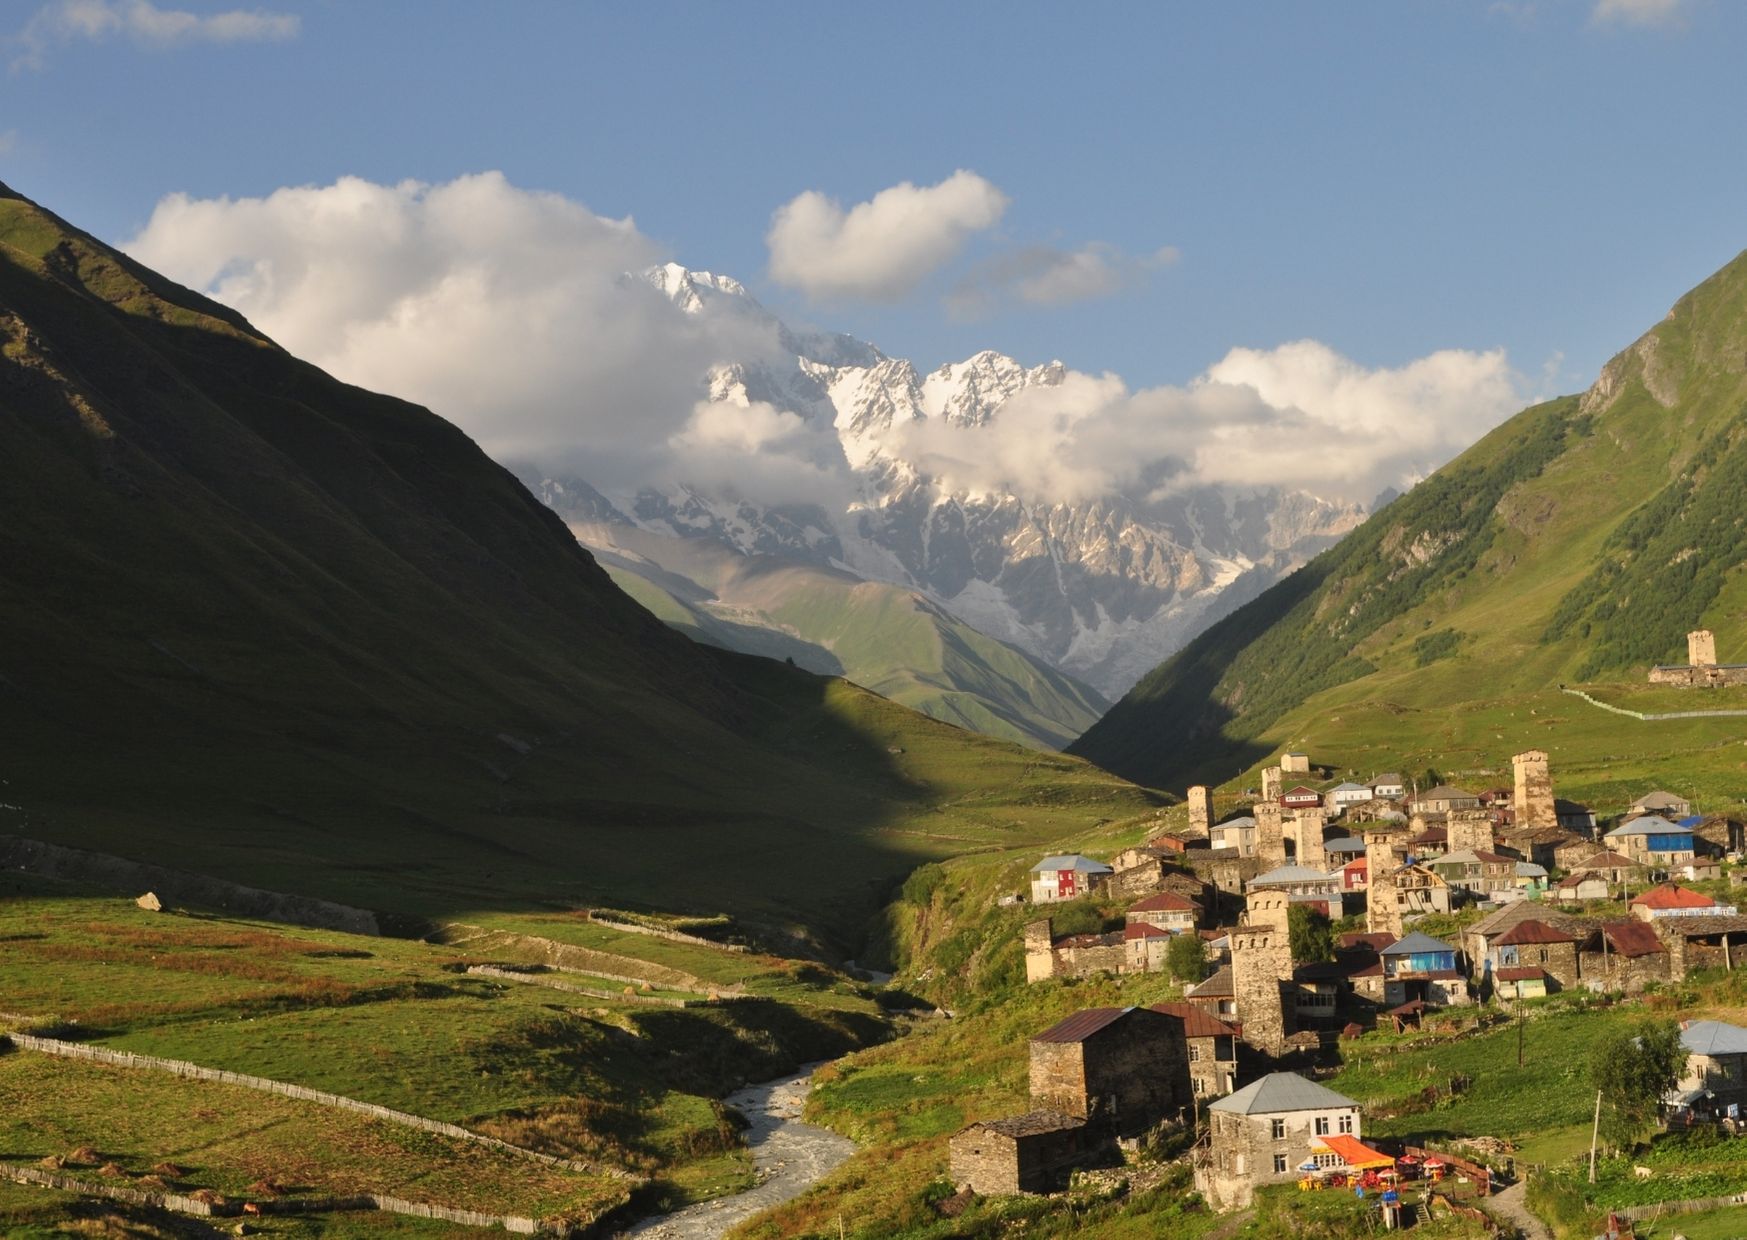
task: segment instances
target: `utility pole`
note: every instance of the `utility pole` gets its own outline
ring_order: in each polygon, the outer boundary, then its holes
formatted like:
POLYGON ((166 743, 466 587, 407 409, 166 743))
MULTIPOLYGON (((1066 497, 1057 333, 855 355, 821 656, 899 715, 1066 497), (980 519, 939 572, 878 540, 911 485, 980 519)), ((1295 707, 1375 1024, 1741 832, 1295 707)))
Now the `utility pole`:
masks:
POLYGON ((1602 1091, 1598 1089, 1597 1094, 1592 1131, 1592 1141, 1589 1164, 1589 1183, 1593 1185, 1596 1181, 1596 1156, 1599 1128, 1599 1121, 1602 1099, 1602 1091))
POLYGON ((1522 1008, 1521 984, 1519 980, 1516 991, 1516 1019, 1518 1036, 1517 1043, 1517 1059, 1519 1068, 1524 1065, 1523 1019, 1522 1008))

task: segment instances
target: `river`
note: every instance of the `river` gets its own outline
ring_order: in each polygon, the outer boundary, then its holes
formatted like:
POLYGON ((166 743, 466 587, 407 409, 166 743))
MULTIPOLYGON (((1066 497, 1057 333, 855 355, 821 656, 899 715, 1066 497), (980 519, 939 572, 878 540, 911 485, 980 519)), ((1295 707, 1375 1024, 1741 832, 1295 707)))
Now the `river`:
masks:
POLYGON ((791 1199, 847 1160, 855 1150, 854 1142, 829 1130, 800 1121, 815 1064, 784 1078, 749 1086, 727 1097, 724 1101, 746 1117, 750 1125, 743 1135, 753 1157, 758 1185, 741 1193, 694 1204, 676 1212, 645 1220, 620 1234, 658 1240, 714 1240, 758 1212, 791 1199))

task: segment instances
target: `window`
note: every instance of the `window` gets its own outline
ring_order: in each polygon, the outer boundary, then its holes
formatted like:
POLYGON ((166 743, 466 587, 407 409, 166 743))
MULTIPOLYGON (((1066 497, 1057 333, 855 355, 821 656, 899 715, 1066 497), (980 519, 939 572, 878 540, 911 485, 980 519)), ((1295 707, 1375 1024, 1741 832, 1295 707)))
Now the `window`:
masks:
POLYGON ((1273 1157, 1273 1169, 1275 1174, 1284 1174, 1287 1170, 1287 1157, 1283 1154, 1275 1154, 1273 1157))
POLYGON ((1199 1093, 1205 1093, 1207 1083, 1204 1078, 1196 1077, 1193 1081, 1194 1092, 1199 1093))
POLYGON ((1188 1058, 1190 1062, 1198 1062, 1201 1057, 1201 1047, 1193 1044, 1188 1047, 1188 1058))
POLYGON ((1281 1140, 1285 1138, 1286 1132, 1285 1120, 1279 1118, 1271 1119, 1271 1139, 1276 1140, 1281 1140))
POLYGON ((1351 1135, 1353 1131, 1353 1115, 1349 1113, 1340 1115, 1338 1122, 1338 1129, 1340 1134, 1347 1135, 1351 1135))
POLYGON ((1330 1130, 1330 1124, 1328 1116, 1317 1116, 1314 1121, 1314 1135, 1319 1136, 1324 1136, 1329 1134, 1330 1130))

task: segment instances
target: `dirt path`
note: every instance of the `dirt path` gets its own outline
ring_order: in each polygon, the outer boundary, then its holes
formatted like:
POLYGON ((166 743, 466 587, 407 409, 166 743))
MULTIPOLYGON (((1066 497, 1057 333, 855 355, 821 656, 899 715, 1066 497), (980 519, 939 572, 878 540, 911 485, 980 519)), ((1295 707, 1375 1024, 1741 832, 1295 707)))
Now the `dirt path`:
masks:
POLYGON ((759 1180, 757 1186, 740 1194, 693 1205, 678 1212, 643 1221, 621 1234, 659 1240, 714 1240, 756 1213, 793 1198, 848 1159, 855 1149, 853 1141, 800 1120, 812 1073, 813 1064, 796 1075, 749 1087, 728 1097, 725 1101, 747 1117, 751 1125, 745 1134, 759 1180))
POLYGON ((1527 1180, 1523 1179, 1489 1198, 1483 1203, 1488 1210, 1517 1228, 1527 1240, 1553 1240, 1552 1233, 1541 1220, 1530 1212, 1526 1205, 1526 1194, 1527 1180))

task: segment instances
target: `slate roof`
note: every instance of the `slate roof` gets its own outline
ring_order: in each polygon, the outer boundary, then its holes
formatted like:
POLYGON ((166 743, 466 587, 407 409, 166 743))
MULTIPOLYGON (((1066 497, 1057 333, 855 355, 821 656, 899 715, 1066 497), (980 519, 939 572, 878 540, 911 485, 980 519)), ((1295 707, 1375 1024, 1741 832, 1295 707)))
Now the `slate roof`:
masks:
POLYGON ((1643 795, 1631 803, 1631 808, 1653 809, 1670 808, 1683 804, 1689 804, 1688 799, 1659 789, 1643 795))
POLYGON ((1247 1115, 1357 1107, 1355 1101, 1294 1073, 1276 1072, 1263 1077, 1224 1098, 1209 1104, 1211 1109, 1247 1115))
POLYGON ((1046 857, 1031 869, 1032 873, 1069 870, 1087 873, 1098 873, 1109 874, 1114 872, 1110 866, 1076 854, 1071 855, 1055 855, 1046 857))
POLYGON ((1495 853, 1470 849, 1465 849, 1449 853, 1426 862, 1429 867, 1435 868, 1451 865, 1471 865, 1475 864, 1492 865, 1501 865, 1513 860, 1495 853))
POLYGON ((1429 790, 1419 793, 1414 799, 1418 801, 1447 800, 1457 800, 1461 799, 1478 800, 1478 795, 1463 789, 1446 784, 1437 786, 1429 790))
POLYGON ((1542 921, 1532 919, 1521 922, 1493 941, 1493 946, 1575 943, 1576 937, 1542 921))
POLYGON ((1186 991, 1188 997, 1199 999, 1235 997, 1233 972, 1230 965, 1221 967, 1207 979, 1186 991))
POLYGON ((1602 850, 1592 855, 1580 863, 1580 868, 1591 869, 1642 869, 1639 863, 1617 852, 1610 850, 1602 850))
POLYGON ((1643 907, 1654 910, 1663 909, 1718 908, 1716 901, 1701 893, 1674 883, 1665 883, 1633 897, 1628 904, 1632 907, 1643 907))
POLYGON ((1002 1118, 971 1125, 1012 1138, 1017 1138, 1083 1127, 1086 1121, 1053 1111, 1033 1111, 1021 1115, 1002 1118))
POLYGON ((1655 814, 1649 814, 1623 824, 1607 832, 1604 838, 1614 838, 1668 834, 1691 835, 1690 829, 1681 827, 1655 814))
POLYGON ((1367 850, 1363 840, 1352 837, 1343 837, 1326 841, 1324 845, 1325 852, 1329 853, 1350 854, 1362 854, 1367 850))
POLYGON ((1542 866, 1537 863, 1529 862, 1516 862, 1514 872, 1516 877, 1523 878, 1548 878, 1548 871, 1542 866))
POLYGON ((1453 952, 1457 949, 1451 944, 1444 942, 1422 932, 1415 931, 1386 948, 1382 949, 1380 954, 1386 956, 1405 956, 1435 952, 1453 952))
POLYGON ((1033 1036, 1031 1042, 1065 1043, 1080 1042, 1112 1024, 1136 1009, 1132 1007, 1094 1007, 1073 1014, 1042 1032, 1033 1036))
POLYGON ((1240 815, 1214 824, 1213 829, 1224 827, 1233 827, 1245 829, 1253 829, 1256 825, 1256 820, 1253 815, 1240 815))
POLYGON ((1711 1056, 1720 1055, 1747 1054, 1747 1028, 1716 1021, 1695 1021, 1683 1028, 1681 1035, 1681 1043, 1689 1052, 1711 1056))
POLYGON ((1199 1004, 1180 1002, 1163 1002, 1152 1005, 1150 1010, 1177 1017, 1183 1021, 1185 1037, 1197 1037, 1238 1036, 1237 1029, 1213 1016, 1199 1004))

